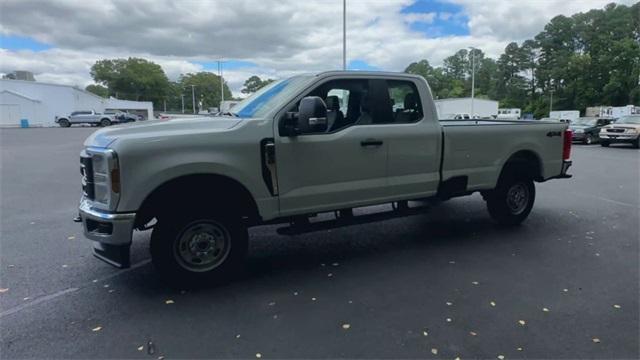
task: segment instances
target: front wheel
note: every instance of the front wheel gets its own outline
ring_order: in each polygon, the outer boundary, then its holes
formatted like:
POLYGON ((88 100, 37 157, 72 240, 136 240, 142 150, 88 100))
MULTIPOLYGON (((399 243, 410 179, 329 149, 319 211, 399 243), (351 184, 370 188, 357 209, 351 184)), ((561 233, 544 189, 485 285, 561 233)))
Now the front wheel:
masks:
POLYGON ((638 137, 633 143, 633 147, 636 148, 640 148, 640 137, 638 137))
POLYGON ((535 201, 535 187, 534 182, 530 179, 524 179, 513 177, 507 177, 505 180, 501 179, 497 187, 486 196, 488 211, 493 220, 499 224, 504 225, 516 225, 521 223, 527 218, 531 211, 535 201))
POLYGON ((59 126, 62 127, 70 127, 71 125, 69 121, 65 119, 62 119, 58 121, 59 126))
POLYGON ((193 214, 174 218, 168 218, 160 219, 152 232, 150 248, 152 257, 152 262, 162 277, 174 286, 186 287, 197 287, 230 279, 237 274, 248 250, 248 237, 246 228, 242 225, 239 218, 201 214, 193 214))
POLYGON ((100 126, 105 127, 110 126, 112 124, 110 120, 108 119, 102 119, 100 122, 100 126))
POLYGON ((603 141, 605 140, 601 141, 601 143, 600 143, 602 147, 609 147, 610 143, 607 141, 603 141))
POLYGON ((584 142, 584 144, 589 145, 593 144, 595 142, 593 136, 590 134, 588 134, 585 139, 584 142))

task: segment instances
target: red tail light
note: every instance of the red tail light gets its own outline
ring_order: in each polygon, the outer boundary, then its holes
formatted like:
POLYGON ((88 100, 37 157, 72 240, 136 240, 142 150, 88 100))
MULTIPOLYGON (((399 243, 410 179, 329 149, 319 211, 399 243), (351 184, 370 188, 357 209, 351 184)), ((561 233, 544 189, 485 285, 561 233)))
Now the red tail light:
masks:
POLYGON ((567 128, 564 132, 563 145, 563 160, 569 160, 570 158, 571 153, 572 137, 572 130, 568 129, 567 128))

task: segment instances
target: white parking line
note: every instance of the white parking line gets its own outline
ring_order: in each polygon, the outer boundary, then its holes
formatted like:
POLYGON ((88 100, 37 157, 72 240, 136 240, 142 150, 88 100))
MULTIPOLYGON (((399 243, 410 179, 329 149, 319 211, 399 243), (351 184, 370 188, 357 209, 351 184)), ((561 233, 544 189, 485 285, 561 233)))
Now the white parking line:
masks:
MULTIPOLYGON (((95 284, 93 280, 78 287, 74 287, 59 291, 52 294, 42 296, 31 301, 0 312, 0 318, 17 313, 18 312, 36 305, 53 300, 61 296, 75 292, 79 290, 95 284)), ((127 273, 143 266, 151 262, 151 259, 147 259, 131 266, 131 267, 97 279, 97 282, 102 282, 127 273)))

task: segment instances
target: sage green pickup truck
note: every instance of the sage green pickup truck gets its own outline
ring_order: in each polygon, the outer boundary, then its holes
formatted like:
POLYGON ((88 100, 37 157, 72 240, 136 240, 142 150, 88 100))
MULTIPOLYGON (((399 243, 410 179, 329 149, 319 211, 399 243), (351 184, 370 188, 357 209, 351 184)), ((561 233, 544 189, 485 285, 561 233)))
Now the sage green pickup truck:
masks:
POLYGON ((514 225, 525 220, 534 206, 535 183, 568 176, 572 135, 566 123, 492 120, 467 120, 439 121, 429 86, 423 77, 400 73, 338 71, 296 76, 270 84, 218 117, 156 121, 110 127, 97 131, 86 140, 81 156, 83 194, 79 209, 85 236, 94 242, 94 255, 118 267, 129 267, 129 250, 134 230, 152 230, 150 246, 153 264, 165 278, 179 284, 196 284, 229 277, 236 273, 248 251, 248 227, 282 223, 279 233, 289 235, 413 214, 421 211, 411 200, 446 199, 481 192, 492 219, 501 224, 514 225), (388 212, 354 216, 353 208, 386 203, 393 205, 388 212), (318 221, 316 215, 324 212, 336 214, 331 220, 318 221))

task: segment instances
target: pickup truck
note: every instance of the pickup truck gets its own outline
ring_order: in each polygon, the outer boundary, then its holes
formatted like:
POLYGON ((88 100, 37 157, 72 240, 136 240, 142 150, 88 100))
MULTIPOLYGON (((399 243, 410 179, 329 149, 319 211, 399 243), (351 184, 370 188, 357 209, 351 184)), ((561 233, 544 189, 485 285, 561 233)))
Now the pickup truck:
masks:
POLYGON ((197 285, 236 274, 248 248, 248 227, 272 224, 283 224, 277 232, 288 235, 413 214, 422 210, 413 200, 444 199, 480 192, 487 204, 489 214, 499 224, 514 225, 526 220, 535 202, 535 183, 568 176, 572 135, 567 124, 557 122, 458 120, 439 122, 429 86, 423 77, 399 73, 334 71, 294 77, 272 83, 238 104, 223 117, 153 121, 97 131, 88 138, 80 156, 83 190, 77 221, 82 221, 85 236, 94 242, 94 255, 118 267, 128 267, 132 231, 152 229, 150 245, 152 261, 157 271, 171 283, 197 285), (351 209, 385 203, 393 204, 389 211, 355 216, 351 209), (336 214, 326 221, 316 220, 319 213, 336 214))
POLYGON ((98 113, 93 110, 88 110, 86 111, 76 111, 67 116, 56 116, 54 121, 61 127, 69 127, 73 124, 90 124, 96 126, 100 126, 104 127, 112 125, 111 124, 120 122, 115 113, 107 114, 98 113))

